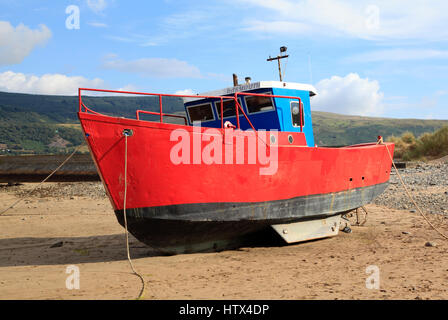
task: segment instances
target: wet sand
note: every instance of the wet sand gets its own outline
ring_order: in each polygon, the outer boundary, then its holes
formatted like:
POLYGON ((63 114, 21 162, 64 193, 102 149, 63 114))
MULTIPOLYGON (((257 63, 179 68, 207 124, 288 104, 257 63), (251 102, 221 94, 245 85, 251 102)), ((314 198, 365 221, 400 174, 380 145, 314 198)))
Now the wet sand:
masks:
MULTIPOLYGON (((169 256, 159 256, 131 236, 131 253, 134 265, 145 278, 147 284, 146 299, 448 299, 448 242, 429 227, 417 213, 369 204, 367 223, 363 226, 352 226, 353 233, 339 233, 337 237, 292 245, 251 247, 214 253, 204 253, 169 256), (379 267, 380 289, 367 289, 365 283, 368 276, 366 269, 370 264, 379 267), (425 246, 428 241, 436 246, 425 246)), ((108 200, 103 197, 76 196, 66 197, 48 195, 43 197, 34 196, 24 201, 0 217, 0 299, 136 299, 140 290, 140 279, 132 274, 126 256, 124 230, 118 223, 108 200), (67 290, 66 285, 66 268, 70 265, 78 266, 80 271, 80 290, 67 290)), ((0 194, 0 211, 17 199, 16 193, 2 190, 0 194)), ((430 215, 430 220, 448 234, 448 219, 446 215, 430 215)), ((34 184, 27 184, 19 188, 30 188, 34 184)))

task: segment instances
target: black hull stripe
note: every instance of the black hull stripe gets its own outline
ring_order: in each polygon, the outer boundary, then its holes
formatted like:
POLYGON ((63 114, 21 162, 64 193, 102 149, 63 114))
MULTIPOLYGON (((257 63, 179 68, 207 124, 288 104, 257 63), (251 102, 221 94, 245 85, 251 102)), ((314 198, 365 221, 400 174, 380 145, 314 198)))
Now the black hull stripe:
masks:
MULTIPOLYGON (((280 200, 250 203, 211 203, 189 204, 174 205, 154 207, 138 208, 131 208, 127 209, 127 216, 134 220, 156 219, 167 220, 181 220, 194 222, 207 221, 228 221, 257 220, 262 221, 271 220, 275 221, 284 220, 293 220, 311 218, 322 216, 329 216, 337 213, 349 211, 369 203, 387 188, 388 182, 380 184, 353 189, 345 191, 325 194, 303 196, 285 200, 280 200)), ((117 219, 122 220, 123 210, 116 210, 117 219)))
MULTIPOLYGON (((157 250, 168 253, 181 253, 216 250, 227 248, 234 248, 253 240, 267 239, 274 234, 269 225, 295 222, 304 220, 322 218, 351 210, 371 202, 377 196, 384 191, 388 184, 385 183, 343 192, 294 198, 294 199, 272 201, 259 203, 226 203, 192 204, 147 208, 127 209, 128 230, 140 241, 157 250)), ((115 212, 120 225, 124 226, 123 212, 120 210, 115 212)))

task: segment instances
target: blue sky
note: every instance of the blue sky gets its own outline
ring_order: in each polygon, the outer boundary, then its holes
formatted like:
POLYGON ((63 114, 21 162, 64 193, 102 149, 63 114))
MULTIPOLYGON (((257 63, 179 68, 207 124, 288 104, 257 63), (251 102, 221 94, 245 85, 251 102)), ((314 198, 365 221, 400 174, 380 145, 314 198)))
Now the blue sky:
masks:
POLYGON ((168 93, 209 91, 232 85, 232 73, 237 73, 241 82, 248 75, 254 80, 279 80, 275 63, 266 62, 266 57, 277 55, 280 46, 287 46, 290 57, 285 64, 285 81, 310 83, 316 86, 319 94, 312 101, 312 109, 349 114, 388 117, 434 119, 448 119, 448 3, 444 1, 413 1, 265 0, 195 0, 135 1, 109 0, 30 0, 26 1, 0 0, 0 91, 75 95, 78 86, 168 93), (66 19, 73 25, 75 21, 66 10, 70 5, 79 8, 79 29, 67 29, 66 19))

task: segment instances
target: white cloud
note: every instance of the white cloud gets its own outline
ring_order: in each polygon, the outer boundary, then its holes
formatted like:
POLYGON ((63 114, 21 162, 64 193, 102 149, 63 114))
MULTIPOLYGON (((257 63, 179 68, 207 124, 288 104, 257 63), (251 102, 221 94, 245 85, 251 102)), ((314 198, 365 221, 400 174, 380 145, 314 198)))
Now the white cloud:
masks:
POLYGON ((96 13, 100 13, 105 10, 105 9, 107 6, 108 5, 106 0, 87 0, 87 4, 90 9, 96 13))
POLYGON ((440 119, 447 119, 447 114, 445 111, 445 101, 444 96, 448 94, 448 90, 435 90, 437 91, 427 93, 423 96, 419 98, 402 96, 390 96, 384 98, 384 105, 388 112, 393 112, 396 114, 400 114, 399 118, 419 118, 423 119, 429 116, 440 119))
POLYGON ((145 33, 143 31, 147 29, 147 24, 136 22, 136 28, 138 31, 124 35, 109 35, 107 38, 117 41, 128 43, 134 43, 143 47, 150 47, 164 45, 181 39, 185 39, 195 37, 205 37, 209 36, 218 28, 219 24, 225 23, 226 20, 222 18, 222 15, 218 15, 216 7, 209 7, 198 10, 192 10, 179 13, 175 13, 156 20, 157 21, 151 29, 145 33))
POLYGON ((147 76, 159 78, 198 78, 202 77, 198 68, 183 61, 175 59, 159 58, 144 58, 131 61, 126 61, 118 59, 105 61, 103 65, 104 68, 109 69, 117 70, 122 72, 137 73, 147 76))
POLYGON ((196 95, 196 93, 191 89, 185 89, 183 90, 179 90, 174 93, 177 95, 196 95))
POLYGON ((382 114, 383 110, 383 94, 380 90, 379 83, 374 80, 364 79, 355 73, 351 73, 344 77, 334 76, 330 78, 319 81, 316 86, 318 95, 312 99, 312 106, 314 110, 324 111, 344 114, 370 116, 377 116, 382 114))
POLYGON ((139 88, 136 86, 131 84, 129 84, 122 87, 121 87, 115 90, 120 91, 137 92, 139 91, 139 88))
POLYGON ((134 38, 130 37, 114 36, 109 35, 105 37, 108 39, 109 39, 121 42, 130 43, 136 42, 134 38))
POLYGON ((168 16, 163 19, 163 26, 170 30, 181 31, 186 31, 190 28, 194 27, 195 28, 207 28, 207 26, 204 26, 204 21, 210 19, 213 14, 208 11, 191 10, 187 12, 179 13, 175 13, 169 16, 168 16))
POLYGON ((107 35, 106 38, 109 39, 125 43, 134 43, 142 47, 151 47, 158 46, 167 42, 172 37, 167 34, 162 35, 164 36, 151 36, 136 34, 128 34, 130 35, 123 36, 107 35))
POLYGON ((292 21, 270 21, 251 19, 243 22, 245 26, 242 30, 251 31, 260 31, 258 32, 277 34, 286 32, 290 34, 303 34, 310 31, 311 27, 308 25, 303 23, 292 21))
POLYGON ((43 45, 51 38, 51 32, 49 28, 44 25, 39 25, 39 29, 31 29, 20 23, 15 29, 8 21, 0 21, 0 65, 9 65, 21 63, 31 52, 36 46, 43 45))
POLYGON ((387 50, 379 50, 360 54, 354 55, 343 60, 350 62, 367 62, 390 61, 406 61, 413 60, 436 59, 448 59, 448 50, 417 49, 391 49, 387 50))
POLYGON ((90 80, 83 77, 77 76, 70 77, 62 74, 45 74, 41 76, 32 75, 28 75, 21 73, 16 73, 12 71, 7 71, 0 74, 0 91, 24 93, 37 94, 62 95, 78 95, 78 87, 87 87, 100 88, 105 86, 104 81, 97 78, 90 80))
POLYGON ((107 24, 99 22, 88 22, 88 25, 99 28, 107 28, 108 26, 107 24))
POLYGON ((349 1, 335 0, 302 0, 298 1, 288 0, 235 0, 233 1, 258 9, 265 9, 261 12, 254 10, 251 14, 252 20, 242 22, 248 30, 263 31, 279 34, 295 34, 299 33, 344 36, 373 40, 403 40, 407 39, 444 40, 448 39, 448 30, 445 26, 448 18, 448 2, 441 0, 433 0, 430 5, 424 1, 413 2, 407 6, 400 0, 378 0, 373 6, 371 0, 353 0, 349 1), (268 10, 270 15, 265 16, 268 10), (265 28, 260 28, 263 23, 265 28), (301 26, 305 24, 308 28, 301 26))

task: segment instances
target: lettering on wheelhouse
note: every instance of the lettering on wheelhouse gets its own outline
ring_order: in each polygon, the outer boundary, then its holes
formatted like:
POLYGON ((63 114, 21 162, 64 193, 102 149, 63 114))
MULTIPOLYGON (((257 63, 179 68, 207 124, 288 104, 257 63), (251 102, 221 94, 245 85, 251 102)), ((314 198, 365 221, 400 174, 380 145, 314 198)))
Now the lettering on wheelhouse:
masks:
POLYGON ((254 82, 256 83, 251 83, 237 86, 228 88, 226 90, 226 94, 230 94, 249 90, 258 89, 260 88, 260 82, 254 82))

